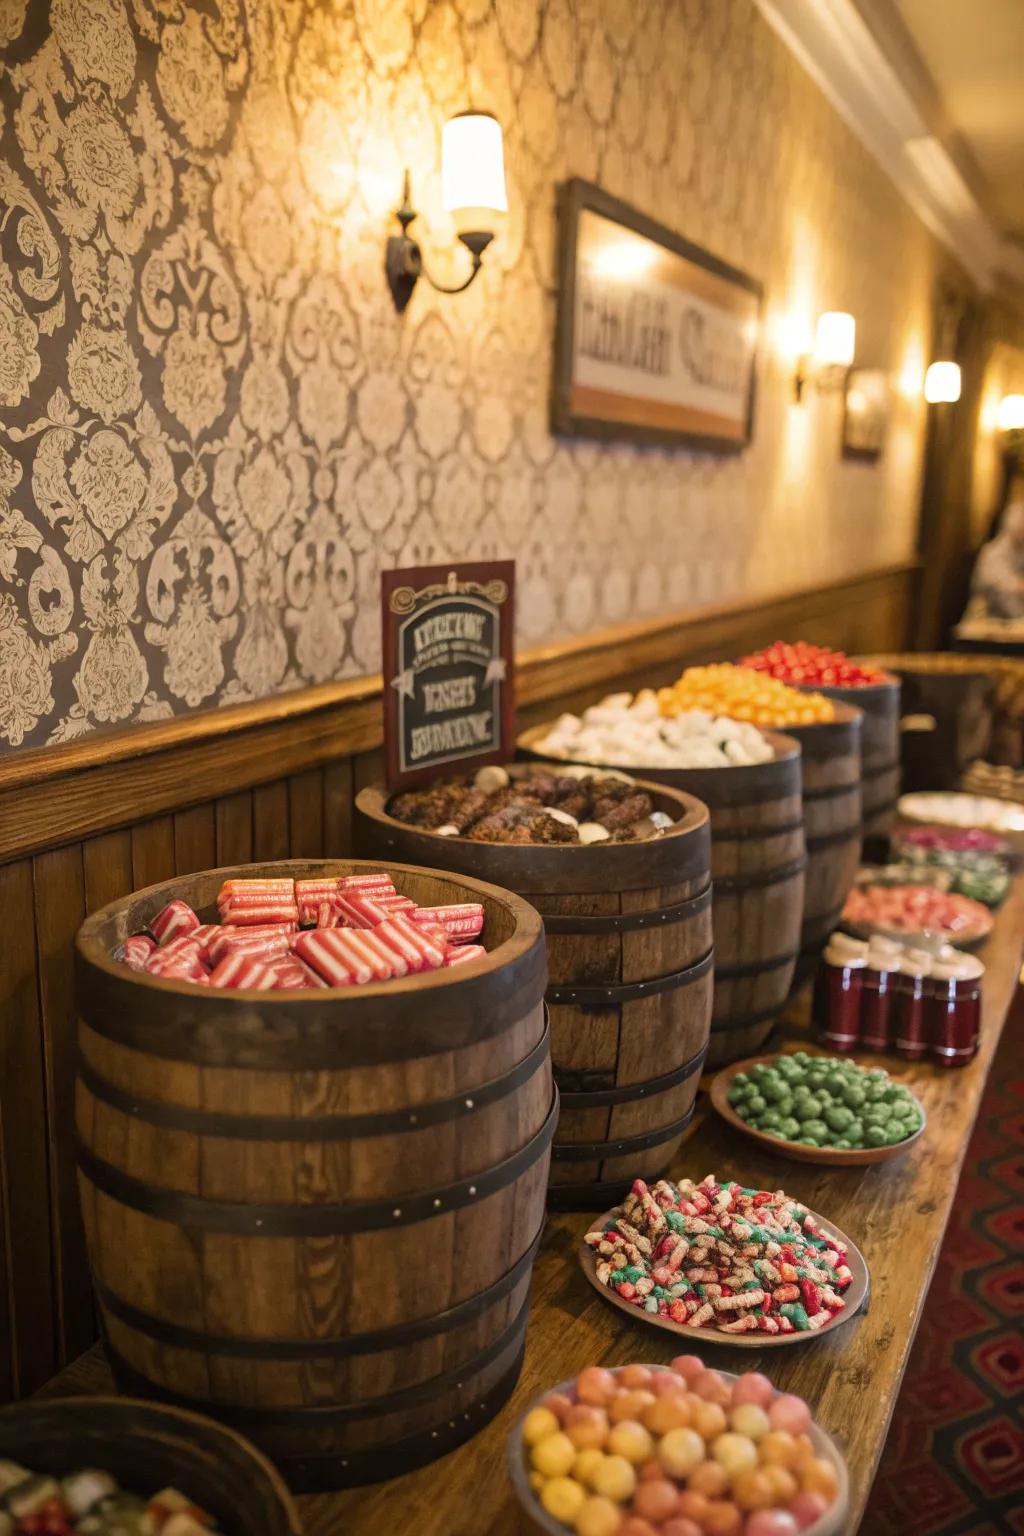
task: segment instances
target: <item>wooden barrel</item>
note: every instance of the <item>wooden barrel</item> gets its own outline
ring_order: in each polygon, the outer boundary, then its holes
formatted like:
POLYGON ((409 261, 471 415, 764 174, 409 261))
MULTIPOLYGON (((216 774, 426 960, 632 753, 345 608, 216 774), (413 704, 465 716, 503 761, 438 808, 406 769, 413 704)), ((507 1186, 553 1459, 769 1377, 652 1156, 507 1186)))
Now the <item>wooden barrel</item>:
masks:
POLYGON ((423 905, 482 901, 488 956, 474 965, 345 990, 284 992, 226 991, 137 974, 111 959, 113 949, 176 896, 215 921, 214 898, 225 878, 354 873, 382 867, 351 861, 291 861, 204 872, 147 888, 92 915, 77 934, 76 987, 81 1059, 76 1102, 80 1187, 91 1265, 115 1376, 121 1389, 208 1410, 263 1446, 295 1489, 330 1488, 388 1478, 446 1453, 485 1424, 509 1395, 521 1367, 532 1262, 542 1228, 550 1146, 557 1118, 543 999, 546 971, 541 918, 522 898, 480 882, 392 864, 397 887, 423 905))
MULTIPOLYGON (((766 732, 776 756, 764 764, 716 769, 637 768, 638 775, 698 798, 709 808, 711 823, 712 915, 715 951, 712 1020, 705 1066, 721 1065, 754 1053, 762 1046, 789 995, 798 954, 803 913, 806 860, 801 792, 801 754, 799 744, 790 737, 766 732)), ((521 754, 537 757, 536 745, 551 731, 548 725, 523 732, 518 743, 521 754)))
POLYGON ((901 682, 895 675, 886 674, 884 682, 849 689, 809 684, 806 691, 819 692, 837 702, 859 708, 863 714, 861 737, 863 837, 865 841, 887 839, 894 821, 901 782, 900 744, 901 682))
POLYGON ((866 658, 868 663, 883 666, 901 679, 901 716, 912 728, 904 727, 901 739, 902 783, 903 790, 950 790, 959 788, 961 776, 970 763, 988 753, 992 740, 995 681, 983 657, 947 653, 905 653, 866 658))
POLYGON ((860 864, 862 841, 861 738, 863 714, 860 709, 839 701, 835 720, 786 728, 803 748, 803 805, 808 862, 796 984, 813 972, 828 936, 836 926, 860 864))
POLYGON ((389 796, 382 784, 365 789, 357 796, 356 847, 365 855, 437 864, 496 882, 525 896, 542 914, 547 936, 552 1063, 562 1105, 550 1163, 551 1200, 558 1204, 592 1203, 601 1210, 617 1202, 634 1178, 657 1179, 669 1163, 692 1116, 700 1072, 707 1048, 712 996, 712 955, 709 816, 700 801, 653 784, 639 784, 676 823, 656 839, 642 842, 513 846, 448 837, 400 822, 387 813, 389 796))

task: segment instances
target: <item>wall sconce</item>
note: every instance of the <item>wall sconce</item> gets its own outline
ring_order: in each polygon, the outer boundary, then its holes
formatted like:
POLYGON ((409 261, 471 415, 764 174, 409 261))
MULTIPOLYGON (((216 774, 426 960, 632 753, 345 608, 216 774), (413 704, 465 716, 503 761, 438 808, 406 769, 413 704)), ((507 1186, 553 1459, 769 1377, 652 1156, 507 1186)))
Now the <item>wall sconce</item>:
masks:
POLYGON ((961 391, 961 370, 957 363, 947 360, 941 360, 931 363, 926 372, 924 384, 924 396, 927 404, 954 403, 960 399, 961 391))
POLYGON ((1012 394, 1003 397, 998 408, 997 421, 997 426, 1000 431, 1007 434, 1018 433, 1024 430, 1024 395, 1018 394, 1012 394))
POLYGON ((823 312, 818 318, 813 352, 799 358, 794 384, 796 401, 802 401, 806 386, 813 384, 820 391, 833 390, 842 387, 846 370, 854 363, 856 324, 853 315, 845 312, 823 312))
POLYGON ((473 257, 470 273, 464 282, 449 286, 438 283, 426 270, 419 244, 407 233, 417 215, 410 202, 410 179, 408 169, 404 177, 402 206, 396 212, 403 233, 388 238, 386 256, 386 275, 397 310, 404 312, 419 276, 423 276, 438 293, 460 293, 470 286, 481 267, 483 254, 494 237, 492 214, 508 212, 501 126, 491 114, 465 112, 446 122, 442 130, 442 199, 445 210, 452 213, 458 237, 473 257))

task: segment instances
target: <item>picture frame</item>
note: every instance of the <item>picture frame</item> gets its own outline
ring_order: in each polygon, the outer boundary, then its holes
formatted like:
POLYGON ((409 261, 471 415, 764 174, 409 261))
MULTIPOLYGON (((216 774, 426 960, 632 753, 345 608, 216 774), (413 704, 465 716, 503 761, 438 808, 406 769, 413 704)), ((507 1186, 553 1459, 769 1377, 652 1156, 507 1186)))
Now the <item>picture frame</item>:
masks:
POLYGON ((552 398, 552 431, 558 435, 702 449, 725 454, 741 451, 752 439, 755 404, 757 350, 763 299, 760 282, 587 181, 574 177, 561 188, 558 302, 552 398))
POLYGON ((845 383, 842 437, 842 453, 844 458, 876 463, 883 454, 891 413, 891 387, 888 374, 881 368, 850 368, 845 383))

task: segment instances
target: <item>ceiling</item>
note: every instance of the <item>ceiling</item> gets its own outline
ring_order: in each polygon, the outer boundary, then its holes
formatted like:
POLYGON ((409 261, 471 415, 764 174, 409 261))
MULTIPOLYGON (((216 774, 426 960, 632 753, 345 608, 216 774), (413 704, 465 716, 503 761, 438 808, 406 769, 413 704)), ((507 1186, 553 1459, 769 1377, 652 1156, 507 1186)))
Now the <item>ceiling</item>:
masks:
POLYGON ((951 122, 965 141, 984 179, 991 214, 1007 235, 1024 243, 1024 0, 895 0, 895 5, 939 91, 951 122))

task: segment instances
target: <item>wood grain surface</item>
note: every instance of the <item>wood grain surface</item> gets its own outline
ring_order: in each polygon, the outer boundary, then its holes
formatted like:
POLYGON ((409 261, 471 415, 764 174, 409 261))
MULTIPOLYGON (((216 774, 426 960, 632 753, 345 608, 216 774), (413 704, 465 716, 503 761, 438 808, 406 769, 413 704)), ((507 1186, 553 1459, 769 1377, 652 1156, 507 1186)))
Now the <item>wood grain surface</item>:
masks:
MULTIPOLYGON (((696 1117, 672 1169, 677 1176, 734 1175, 766 1187, 783 1187, 839 1226, 858 1243, 870 1267, 872 1291, 868 1307, 844 1329, 803 1349, 759 1359, 779 1387, 806 1395, 823 1427, 844 1447, 852 1481, 850 1536, 856 1531, 883 1444, 945 1228, 979 1102, 1017 985, 1024 940, 1024 878, 1018 878, 982 954, 986 964, 981 1050, 972 1065, 959 1071, 866 1056, 858 1059, 884 1066, 911 1086, 926 1107, 929 1133, 905 1157, 883 1166, 837 1170, 797 1166, 739 1140, 707 1107, 696 1117)), ((595 1361, 614 1366, 636 1359, 665 1362, 678 1352, 677 1341, 628 1322, 591 1290, 579 1268, 575 1249, 589 1219, 580 1212, 550 1218, 535 1272, 527 1353, 518 1389, 502 1413, 478 1437, 441 1462, 388 1484, 300 1501, 307 1532, 328 1536, 516 1536, 520 1528, 505 1469, 505 1440, 518 1415, 545 1388, 595 1361)), ((98 1347, 63 1372, 48 1391, 94 1393, 109 1390, 110 1375, 98 1347)), ((712 1367, 733 1370, 748 1369, 751 1356, 696 1336, 695 1343, 712 1367)), ((799 1041, 805 1022, 794 1016, 785 1025, 786 1042, 799 1041)))

